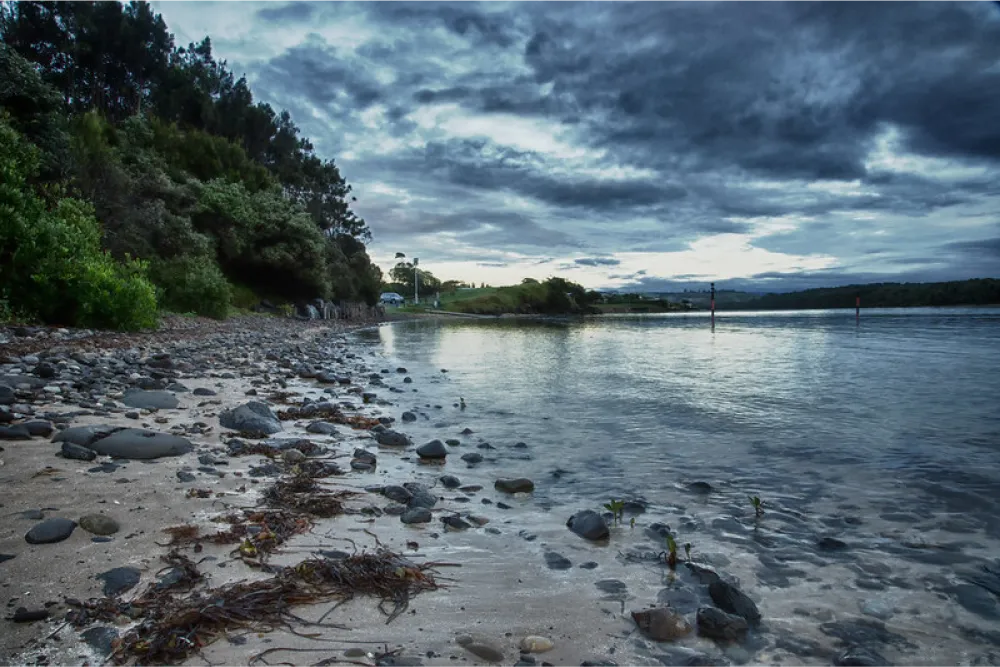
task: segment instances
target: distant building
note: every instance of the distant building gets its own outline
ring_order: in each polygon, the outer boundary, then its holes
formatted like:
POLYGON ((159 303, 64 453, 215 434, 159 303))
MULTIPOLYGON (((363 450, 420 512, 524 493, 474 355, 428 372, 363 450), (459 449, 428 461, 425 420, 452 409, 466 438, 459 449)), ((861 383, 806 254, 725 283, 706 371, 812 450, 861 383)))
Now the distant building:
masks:
POLYGON ((380 296, 380 304, 387 305, 400 306, 405 302, 404 297, 397 293, 391 292, 389 293, 382 293, 380 296))

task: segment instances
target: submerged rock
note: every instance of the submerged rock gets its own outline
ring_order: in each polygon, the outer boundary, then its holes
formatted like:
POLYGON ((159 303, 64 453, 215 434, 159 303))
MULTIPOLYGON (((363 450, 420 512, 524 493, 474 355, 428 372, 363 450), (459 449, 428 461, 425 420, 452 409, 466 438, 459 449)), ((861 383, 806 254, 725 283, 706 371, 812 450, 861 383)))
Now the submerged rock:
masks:
POLYGON ((734 614, 730 614, 715 607, 703 607, 698 610, 696 617, 699 634, 709 638, 725 641, 738 641, 747 635, 748 624, 743 618, 734 614))
POLYGON ((744 593, 734 585, 724 580, 720 579, 709 585, 709 593, 714 603, 723 610, 741 617, 751 626, 759 624, 761 615, 755 603, 744 593))
POLYGON ((667 606, 631 612, 631 616, 644 635, 656 641, 672 641, 684 637, 691 633, 692 627, 682 615, 667 606))
POLYGON ((378 433, 376 437, 377 444, 384 446, 406 447, 411 444, 410 438, 406 435, 397 431, 387 429, 378 433))
POLYGON ((439 440, 432 440, 417 448, 416 452, 421 458, 432 459, 444 459, 447 455, 447 449, 444 444, 444 443, 439 440))
POLYGON ((530 479, 524 478, 502 478, 495 481, 494 486, 496 490, 508 493, 517 493, 522 492, 529 493, 534 491, 534 484, 530 479))
POLYGON ((872 649, 856 646, 850 648, 839 654, 833 659, 833 664, 839 667, 866 667, 889 666, 893 664, 880 654, 872 649))
POLYGON ((544 554, 545 561, 548 568, 554 570, 566 570, 572 568, 572 563, 569 559, 558 553, 549 551, 544 554))
POLYGON ((609 529, 603 517, 595 512, 590 510, 584 510, 574 515, 568 520, 566 525, 570 530, 584 539, 593 540, 601 540, 609 537, 609 529))
POLYGON ((461 481, 456 477, 452 475, 444 475, 439 478, 440 483, 446 488, 451 489, 457 488, 461 486, 461 481))
POLYGON ((411 507, 404 512, 400 518, 401 522, 405 524, 427 523, 432 520, 432 515, 429 509, 425 507, 411 507))

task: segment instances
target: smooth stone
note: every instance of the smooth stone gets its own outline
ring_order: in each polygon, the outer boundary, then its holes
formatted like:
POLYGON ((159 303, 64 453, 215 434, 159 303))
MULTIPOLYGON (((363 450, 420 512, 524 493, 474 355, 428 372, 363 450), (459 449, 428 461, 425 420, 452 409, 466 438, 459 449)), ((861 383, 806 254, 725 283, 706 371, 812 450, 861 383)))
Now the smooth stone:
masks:
POLYGON ((856 646, 848 649, 837 655, 833 661, 834 665, 840 667, 872 667, 889 666, 893 664, 877 652, 869 648, 856 646))
POLYGON ((68 428, 58 433, 53 437, 52 442, 68 442, 80 446, 89 448, 96 441, 110 435, 121 428, 114 426, 103 424, 105 425, 93 425, 74 427, 68 428))
POLYGON ((434 459, 444 459, 447 455, 447 449, 443 442, 439 440, 432 440, 417 448, 416 452, 421 458, 434 459))
POLYGON ((697 481, 692 483, 688 484, 687 488, 692 492, 706 494, 711 492, 713 488, 709 483, 702 481, 697 481))
POLYGON ((567 527, 576 534, 585 539, 596 541, 608 538, 610 533, 607 524, 602 516, 591 510, 584 510, 572 516, 567 522, 567 527))
POLYGON ((73 532, 77 525, 74 521, 63 518, 49 518, 37 524, 28 531, 25 536, 25 540, 30 544, 44 544, 60 542, 68 538, 73 532))
POLYGON ((519 644, 519 649, 524 653, 542 653, 554 649, 554 643, 548 638, 540 636, 527 636, 522 639, 519 644))
POLYGON ((45 620, 49 617, 49 612, 47 609, 29 610, 23 607, 18 607, 10 619, 15 623, 24 623, 35 622, 45 620))
POLYGON ((504 660, 504 655, 502 651, 494 647, 484 643, 474 641, 463 645, 463 648, 470 653, 481 659, 491 663, 502 663, 504 660))
POLYGON ((482 455, 474 452, 470 452, 462 455, 461 458, 463 461, 471 465, 477 464, 483 461, 484 459, 482 455))
POLYGON ((457 516, 446 516, 441 518, 441 521, 449 528, 453 530, 465 530, 472 527, 472 525, 457 516))
POLYGON ((62 442, 60 453, 63 458, 84 461, 92 461, 97 457, 97 453, 91 449, 69 442, 62 442))
POLYGON ((429 509, 434 507, 437 503, 437 499, 434 495, 430 493, 427 487, 418 483, 405 483, 403 487, 413 495, 407 504, 411 507, 424 507, 429 509))
POLYGON ((623 598, 627 596, 627 587, 625 583, 619 580, 613 579, 606 579, 595 582, 595 586, 604 593, 610 596, 623 598))
POLYGON ((112 627, 102 626, 89 628, 89 629, 81 633, 81 638, 89 645, 103 655, 109 655, 113 649, 113 643, 119 636, 118 631, 112 627))
POLYGON ((194 449, 192 443, 186 439, 178 436, 141 429, 129 429, 120 430, 107 437, 93 443, 88 446, 99 454, 120 458, 140 460, 147 460, 165 457, 178 456, 189 453, 194 449))
POLYGON ((397 447, 408 447, 411 443, 410 438, 406 435, 397 431, 387 429, 378 433, 376 437, 376 441, 379 445, 397 447))
POLYGON ((13 554, 8 554, 0 553, 0 563, 3 563, 12 560, 17 556, 13 554))
POLYGON ((848 547, 847 543, 835 538, 826 536, 817 541, 817 547, 823 551, 840 551, 845 549, 848 547))
POLYGON ((720 609, 713 607, 702 607, 697 612, 696 617, 699 634, 703 636, 724 641, 739 641, 747 634, 748 624, 743 618, 734 614, 730 614, 720 609))
POLYGON ((508 493, 529 493, 534 491, 534 484, 530 479, 524 478, 502 478, 495 481, 494 486, 496 490, 508 493))
POLYGON ((195 475, 187 471, 182 470, 176 472, 176 476, 179 481, 183 483, 187 483, 194 482, 196 478, 195 475))
POLYGON ((632 611, 631 615, 636 624, 645 636, 656 641, 673 641, 686 636, 692 632, 692 627, 682 615, 667 606, 639 611, 632 611))
POLYGON ((406 524, 429 523, 432 519, 432 513, 425 507, 411 507, 401 515, 400 519, 402 523, 406 524))
POLYGON ((599 563, 592 561, 588 561, 578 566, 582 569, 591 570, 595 569, 599 567, 599 563))
POLYGON ((307 426, 306 429, 307 433, 326 435, 333 435, 337 434, 337 429, 335 425, 329 422, 323 421, 314 421, 307 426))
POLYGON ((402 413, 401 418, 402 422, 413 422, 417 420, 417 416, 411 412, 407 411, 402 413))
POLYGON ((130 567, 117 567, 95 576, 95 578, 104 582, 103 592, 105 596, 112 597, 120 594, 129 590, 137 585, 141 578, 141 571, 136 568, 130 567))
POLYGON ((291 448, 286 450, 282 453, 282 457, 285 462, 292 465, 300 463, 306 460, 306 455, 298 449, 291 448))
POLYGON ((543 554, 548 568, 554 570, 566 570, 572 567, 572 562, 567 558, 556 552, 550 552, 543 554))
POLYGON ((400 486, 391 485, 383 488, 381 492, 384 496, 396 502, 403 504, 409 503, 413 496, 408 490, 400 486))
POLYGON ((50 437, 54 431, 53 425, 50 421, 42 420, 34 420, 18 425, 25 428, 31 436, 40 437, 50 437))
POLYGON ((217 392, 209 388, 200 387, 193 389, 192 394, 196 396, 205 397, 216 396, 217 392))
POLYGON ((21 440, 31 440, 31 434, 25 426, 21 425, 13 425, 15 426, 4 427, 0 427, 0 440, 14 441, 21 440))
POLYGON ((724 580, 720 579, 709 585, 709 593, 714 603, 722 610, 741 617, 752 627, 760 623, 761 615, 754 601, 734 585, 724 580))
POLYGON ((89 514, 82 517, 79 522, 79 526, 91 534, 103 536, 114 534, 120 530, 120 525, 116 520, 108 516, 101 514, 89 514))
POLYGON ((461 486, 460 480, 456 477, 452 475, 444 475, 439 478, 439 480, 445 488, 452 489, 457 488, 461 486))
POLYGON ((446 441, 445 439, 445 444, 452 447, 461 445, 460 441, 456 439, 447 439, 446 441))
POLYGON ((220 425, 225 428, 236 431, 269 435, 282 431, 282 426, 276 415, 267 404, 259 401, 251 401, 243 405, 223 411, 219 416, 220 425))
POLYGON ((140 409, 158 410, 159 409, 175 409, 179 407, 179 402, 176 396, 169 392, 164 391, 130 390, 125 393, 122 399, 122 403, 129 407, 140 409))

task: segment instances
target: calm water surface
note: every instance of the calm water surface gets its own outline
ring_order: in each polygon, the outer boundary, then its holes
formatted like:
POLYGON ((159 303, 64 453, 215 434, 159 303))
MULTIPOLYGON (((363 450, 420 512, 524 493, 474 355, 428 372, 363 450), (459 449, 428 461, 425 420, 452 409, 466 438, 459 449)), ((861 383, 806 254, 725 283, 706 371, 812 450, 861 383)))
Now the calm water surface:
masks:
POLYGON ((859 627, 835 612, 849 606, 861 623, 887 623, 908 640, 877 637, 881 652, 919 664, 997 663, 1000 643, 1000 571, 996 559, 1000 545, 1000 309, 866 310, 858 327, 852 311, 720 314, 713 333, 706 314, 631 316, 560 322, 456 320, 400 322, 365 335, 418 380, 411 402, 427 416, 418 426, 434 438, 435 403, 450 407, 461 395, 468 405, 461 419, 497 449, 493 473, 524 474, 540 482, 535 501, 561 523, 575 509, 597 508, 612 497, 642 498, 651 504, 640 522, 664 519, 709 562, 741 578, 774 622, 817 629, 812 642, 855 642, 859 627), (762 520, 754 520, 746 495, 758 493, 770 509, 762 520), (845 550, 827 551, 816 545, 826 535, 848 543, 845 550), (714 491, 705 497, 686 490, 694 481, 710 482, 714 491))

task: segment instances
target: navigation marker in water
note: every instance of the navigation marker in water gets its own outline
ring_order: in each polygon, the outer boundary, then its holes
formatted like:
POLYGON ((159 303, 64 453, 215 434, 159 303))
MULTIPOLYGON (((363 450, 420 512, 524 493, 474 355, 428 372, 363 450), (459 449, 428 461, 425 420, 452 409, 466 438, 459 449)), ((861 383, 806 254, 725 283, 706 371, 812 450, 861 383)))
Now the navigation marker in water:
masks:
POLYGON ((711 326, 713 333, 715 328, 715 282, 710 283, 711 287, 711 299, 710 303, 711 317, 711 326))

